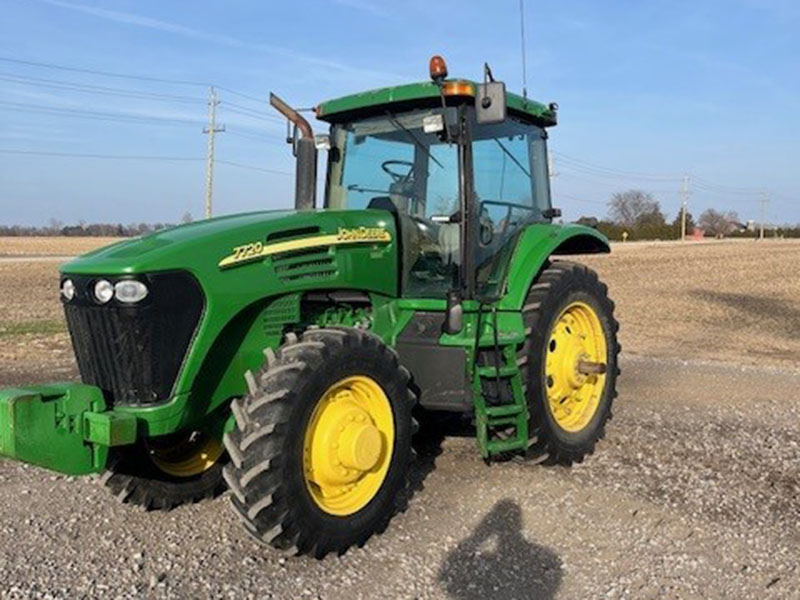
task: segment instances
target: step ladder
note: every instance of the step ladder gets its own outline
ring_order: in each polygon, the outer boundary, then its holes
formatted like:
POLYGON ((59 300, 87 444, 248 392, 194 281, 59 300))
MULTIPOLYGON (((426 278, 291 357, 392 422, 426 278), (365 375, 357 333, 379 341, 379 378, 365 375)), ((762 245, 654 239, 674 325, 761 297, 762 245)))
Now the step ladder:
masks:
POLYGON ((529 442, 528 422, 529 416, 524 384, 518 362, 516 344, 499 345, 495 319, 494 325, 495 333, 493 343, 478 346, 472 383, 473 389, 478 446, 482 457, 486 460, 501 454, 526 450, 529 442), (488 353, 494 357, 492 365, 482 366, 478 364, 477 355, 488 353), (495 394, 488 397, 484 391, 493 384, 495 394))

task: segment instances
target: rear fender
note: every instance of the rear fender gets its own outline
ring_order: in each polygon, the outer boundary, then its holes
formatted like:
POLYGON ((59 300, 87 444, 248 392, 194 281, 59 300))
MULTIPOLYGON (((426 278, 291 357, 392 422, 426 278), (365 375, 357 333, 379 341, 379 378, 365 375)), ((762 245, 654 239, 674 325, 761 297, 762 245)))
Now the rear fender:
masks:
POLYGON ((537 276, 546 265, 552 255, 607 253, 611 251, 607 238, 592 228, 579 225, 548 225, 543 224, 529 226, 521 237, 512 256, 508 272, 506 293, 497 306, 501 310, 521 310, 530 287, 537 276))

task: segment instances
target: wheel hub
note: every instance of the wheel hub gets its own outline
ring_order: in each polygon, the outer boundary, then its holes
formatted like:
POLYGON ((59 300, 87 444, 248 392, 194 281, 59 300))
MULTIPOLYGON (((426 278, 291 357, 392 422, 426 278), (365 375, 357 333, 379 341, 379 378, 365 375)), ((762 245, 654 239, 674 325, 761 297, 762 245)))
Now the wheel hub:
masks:
POLYGON ((373 379, 363 376, 356 376, 340 380, 325 393, 315 409, 306 432, 304 447, 304 467, 307 486, 315 503, 326 512, 339 515, 351 514, 363 508, 376 494, 385 477, 391 457, 394 433, 393 418, 389 402, 381 387, 373 379))
POLYGON ((362 472, 371 469, 378 461, 382 447, 382 443, 379 431, 370 423, 350 423, 340 437, 338 457, 345 466, 362 472))
POLYGON ((559 426, 570 432, 580 431, 590 422, 596 411, 605 385, 606 342, 602 324, 594 309, 586 303, 574 302, 567 306, 558 317, 552 327, 546 353, 546 386, 549 408, 554 419, 559 426))

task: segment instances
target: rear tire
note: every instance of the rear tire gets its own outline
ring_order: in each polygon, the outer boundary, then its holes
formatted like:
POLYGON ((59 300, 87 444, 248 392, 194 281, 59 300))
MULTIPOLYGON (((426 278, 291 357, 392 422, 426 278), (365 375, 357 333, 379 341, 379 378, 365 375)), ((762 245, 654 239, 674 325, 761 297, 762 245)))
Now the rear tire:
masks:
POLYGON ((400 365, 397 354, 372 333, 351 328, 308 329, 299 339, 291 334, 277 353, 266 351, 267 363, 259 373, 246 375, 251 392, 241 401, 235 401, 233 407, 238 427, 223 438, 231 459, 223 474, 232 492, 231 503, 248 531, 257 541, 294 554, 310 553, 320 559, 330 552, 342 554, 352 545, 363 545, 372 534, 384 531, 393 515, 404 508, 410 495, 409 468, 414 455, 410 442, 416 426, 411 414, 416 398, 409 388, 410 372, 400 365), (364 401, 354 390, 352 396, 338 396, 330 391, 352 380, 370 381, 380 387, 376 392, 392 426, 376 433, 380 419, 372 411, 349 418, 345 411, 340 422, 321 433, 327 444, 321 447, 315 433, 325 419, 326 411, 364 401), (352 478, 336 487, 317 486, 329 461, 352 478), (366 454, 349 436, 350 428, 370 428, 359 440, 365 440, 366 454), (381 438, 380 451, 370 456, 370 443, 381 438), (340 448, 352 448, 351 456, 344 457, 340 448), (351 464, 366 461, 362 468, 351 464))
POLYGON ((582 265, 566 261, 555 261, 545 268, 531 287, 523 309, 527 338, 520 352, 520 361, 525 364, 529 413, 529 431, 532 442, 526 457, 540 460, 546 464, 570 465, 593 453, 596 443, 605 436, 605 423, 610 419, 613 400, 616 396, 619 346, 617 339, 618 324, 613 315, 614 304, 608 297, 607 288, 594 271, 582 265), (576 360, 585 360, 605 363, 605 374, 588 376, 577 374, 576 360))

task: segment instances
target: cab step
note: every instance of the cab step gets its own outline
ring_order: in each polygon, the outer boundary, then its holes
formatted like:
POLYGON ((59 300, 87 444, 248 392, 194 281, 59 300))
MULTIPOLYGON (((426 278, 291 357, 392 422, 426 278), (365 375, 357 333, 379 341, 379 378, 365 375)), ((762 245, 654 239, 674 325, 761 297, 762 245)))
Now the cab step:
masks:
POLYGON ((529 415, 523 380, 520 367, 524 362, 519 363, 517 355, 517 345, 512 343, 504 345, 481 347, 479 351, 492 354, 493 365, 475 366, 473 374, 473 389, 475 401, 475 419, 477 431, 477 440, 481 456, 487 460, 506 453, 526 451, 529 443, 528 423, 529 415), (492 390, 492 397, 488 402, 485 392, 487 389, 492 390))

